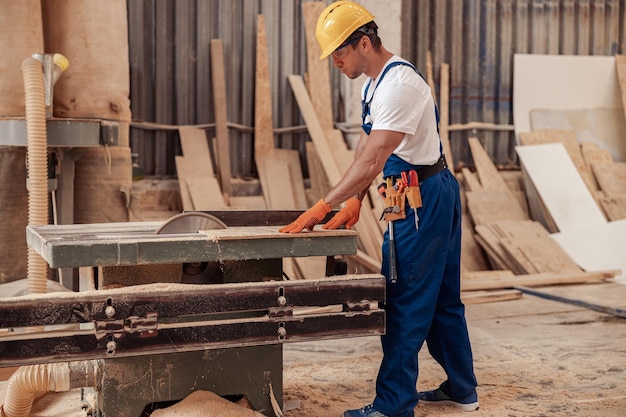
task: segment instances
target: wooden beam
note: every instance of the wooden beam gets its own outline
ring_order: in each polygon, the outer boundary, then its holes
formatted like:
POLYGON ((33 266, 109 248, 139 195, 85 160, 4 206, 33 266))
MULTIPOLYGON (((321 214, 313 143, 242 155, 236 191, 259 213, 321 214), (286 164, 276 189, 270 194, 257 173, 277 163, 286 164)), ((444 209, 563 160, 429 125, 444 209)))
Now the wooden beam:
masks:
POLYGON ((315 144, 323 166, 328 176, 331 186, 336 185, 343 176, 335 160, 334 156, 323 129, 320 123, 304 83, 302 76, 293 74, 288 76, 288 79, 312 140, 315 144))
POLYGON ((514 289, 508 289, 506 290, 484 291, 466 291, 462 292, 461 297, 462 302, 467 305, 470 304, 476 304, 494 302, 506 301, 520 299, 523 295, 522 291, 514 289))
POLYGON ((216 130, 216 158, 218 179, 221 186, 222 193, 225 194, 227 199, 232 195, 231 184, 231 168, 229 146, 230 148, 227 121, 226 81, 224 69, 223 46, 221 40, 217 39, 213 39, 210 43, 211 55, 211 66, 212 84, 214 107, 214 114, 216 130))
POLYGON ((267 42, 265 23, 264 16, 260 13, 257 20, 257 38, 256 61, 255 98, 255 157, 262 155, 270 151, 274 148, 273 128, 273 121, 271 95, 267 42))
POLYGON ((332 105, 330 85, 330 80, 329 59, 319 60, 322 51, 314 35, 318 18, 326 6, 324 2, 314 1, 302 2, 302 8, 304 20, 306 43, 308 84, 314 87, 309 89, 311 100, 314 110, 318 117, 321 126, 324 131, 330 130, 334 128, 333 120, 332 105))
POLYGON ((439 108, 440 114, 440 136, 444 152, 450 171, 454 173, 455 171, 455 165, 449 138, 449 64, 445 63, 441 63, 440 82, 440 104, 439 108))
POLYGON ((461 282, 461 291, 496 289, 513 288, 517 286, 526 286, 530 287, 569 284, 579 284, 594 281, 603 281, 607 279, 615 277, 617 271, 598 271, 594 272, 568 273, 535 274, 519 275, 512 277, 508 277, 484 279, 466 280, 461 282))

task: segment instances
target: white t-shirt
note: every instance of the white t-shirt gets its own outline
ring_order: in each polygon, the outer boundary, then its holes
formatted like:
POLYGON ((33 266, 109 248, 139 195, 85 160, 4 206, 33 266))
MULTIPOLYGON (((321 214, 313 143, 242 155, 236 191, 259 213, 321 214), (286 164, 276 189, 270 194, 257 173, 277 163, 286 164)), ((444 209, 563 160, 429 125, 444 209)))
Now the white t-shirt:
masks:
MULTIPOLYGON (((397 65, 388 70, 379 86, 378 80, 369 78, 365 82, 361 91, 362 99, 369 81, 372 80, 367 93, 366 101, 370 101, 370 113, 366 118, 366 122, 372 122, 372 130, 389 130, 405 133, 403 140, 393 152, 405 161, 415 165, 432 165, 440 158, 440 141, 437 129, 434 104, 430 87, 414 69, 406 65, 397 65)), ((384 66, 396 61, 408 62, 395 55, 384 66)))

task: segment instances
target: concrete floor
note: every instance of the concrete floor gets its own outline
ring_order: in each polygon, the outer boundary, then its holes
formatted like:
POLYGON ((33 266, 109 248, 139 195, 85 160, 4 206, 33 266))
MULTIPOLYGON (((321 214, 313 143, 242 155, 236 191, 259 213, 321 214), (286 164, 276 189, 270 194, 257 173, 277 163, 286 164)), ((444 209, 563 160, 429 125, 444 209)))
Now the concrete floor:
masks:
MULTIPOLYGON (((518 300, 467 306, 467 318, 473 346, 481 409, 468 415, 479 417, 626 417, 626 319, 577 306, 525 295, 518 300)), ((326 341, 287 344, 284 348, 284 381, 285 417, 341 416, 345 409, 356 408, 371 402, 374 395, 374 383, 381 355, 377 336, 326 341)), ((545 287, 540 290, 558 296, 626 309, 626 286, 614 283, 545 287)), ((76 391, 67 393, 48 395, 35 404, 32 417, 82 417, 76 391)), ((444 379, 443 372, 422 348, 418 389, 431 389, 444 379)), ((414 416, 458 416, 467 414, 449 407, 426 404, 419 404, 414 416)), ((4 399, 5 381, 0 386, 0 400, 4 399)))
MULTIPOLYGON (((470 415, 478 417, 570 417, 626 417, 626 319, 555 301, 525 295, 519 300, 467 306, 467 318, 473 347, 480 405, 480 409, 470 415)), ((285 408, 298 407, 285 413, 287 417, 341 416, 344 409, 360 407, 371 402, 374 395, 374 383, 381 356, 377 337, 285 346, 285 408)), ((540 291, 563 297, 622 308, 626 307, 626 286, 613 283, 603 283, 544 288, 540 291)), ((417 389, 433 389, 446 377, 424 347, 420 353, 420 372, 417 389)), ((450 407, 419 403, 414 416, 458 416, 467 414, 450 407)))

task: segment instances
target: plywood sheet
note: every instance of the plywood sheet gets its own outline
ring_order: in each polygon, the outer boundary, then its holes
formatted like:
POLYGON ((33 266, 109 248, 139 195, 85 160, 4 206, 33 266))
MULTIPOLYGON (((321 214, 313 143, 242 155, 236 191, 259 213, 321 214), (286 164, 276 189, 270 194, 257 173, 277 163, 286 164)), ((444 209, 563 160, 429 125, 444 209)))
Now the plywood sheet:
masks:
POLYGON ((575 131, 571 129, 538 129, 531 132, 520 132, 519 137, 519 142, 523 145, 532 145, 550 143, 562 143, 577 169, 590 190, 592 194, 599 189, 591 171, 591 168, 584 158, 575 131))
POLYGON ((513 115, 516 135, 522 132, 531 130, 530 121, 530 110, 535 109, 618 108, 622 107, 615 65, 615 58, 611 56, 551 55, 536 54, 514 54, 513 115))
POLYGON ((596 163, 592 164, 593 172, 603 192, 609 197, 614 197, 626 195, 626 163, 614 162, 616 163, 596 163))
POLYGON ((583 226, 602 225, 606 223, 606 218, 592 196, 561 142, 553 144, 548 144, 524 146, 517 146, 516 150, 523 165, 538 193, 560 232, 578 228, 583 226))
POLYGON ((550 235, 580 267, 587 271, 609 270, 616 269, 623 271, 620 280, 626 279, 626 219, 595 225, 589 225, 550 235))
POLYGON ((195 176, 214 176, 213 166, 205 130, 192 127, 179 127, 179 136, 183 155, 187 163, 191 165, 190 172, 195 176))

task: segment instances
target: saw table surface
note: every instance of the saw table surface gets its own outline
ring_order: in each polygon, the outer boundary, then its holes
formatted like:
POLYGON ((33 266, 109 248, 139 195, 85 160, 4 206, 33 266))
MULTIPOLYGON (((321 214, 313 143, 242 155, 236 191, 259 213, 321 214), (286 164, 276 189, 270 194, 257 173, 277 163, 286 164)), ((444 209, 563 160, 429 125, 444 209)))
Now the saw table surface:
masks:
POLYGON ((163 222, 126 222, 114 223, 27 226, 27 244, 43 257, 52 268, 153 264, 258 259, 271 259, 287 257, 326 256, 356 254, 358 232, 350 230, 323 230, 319 226, 312 231, 295 234, 279 233, 277 226, 232 227, 221 229, 200 231, 196 233, 155 234, 163 222))

